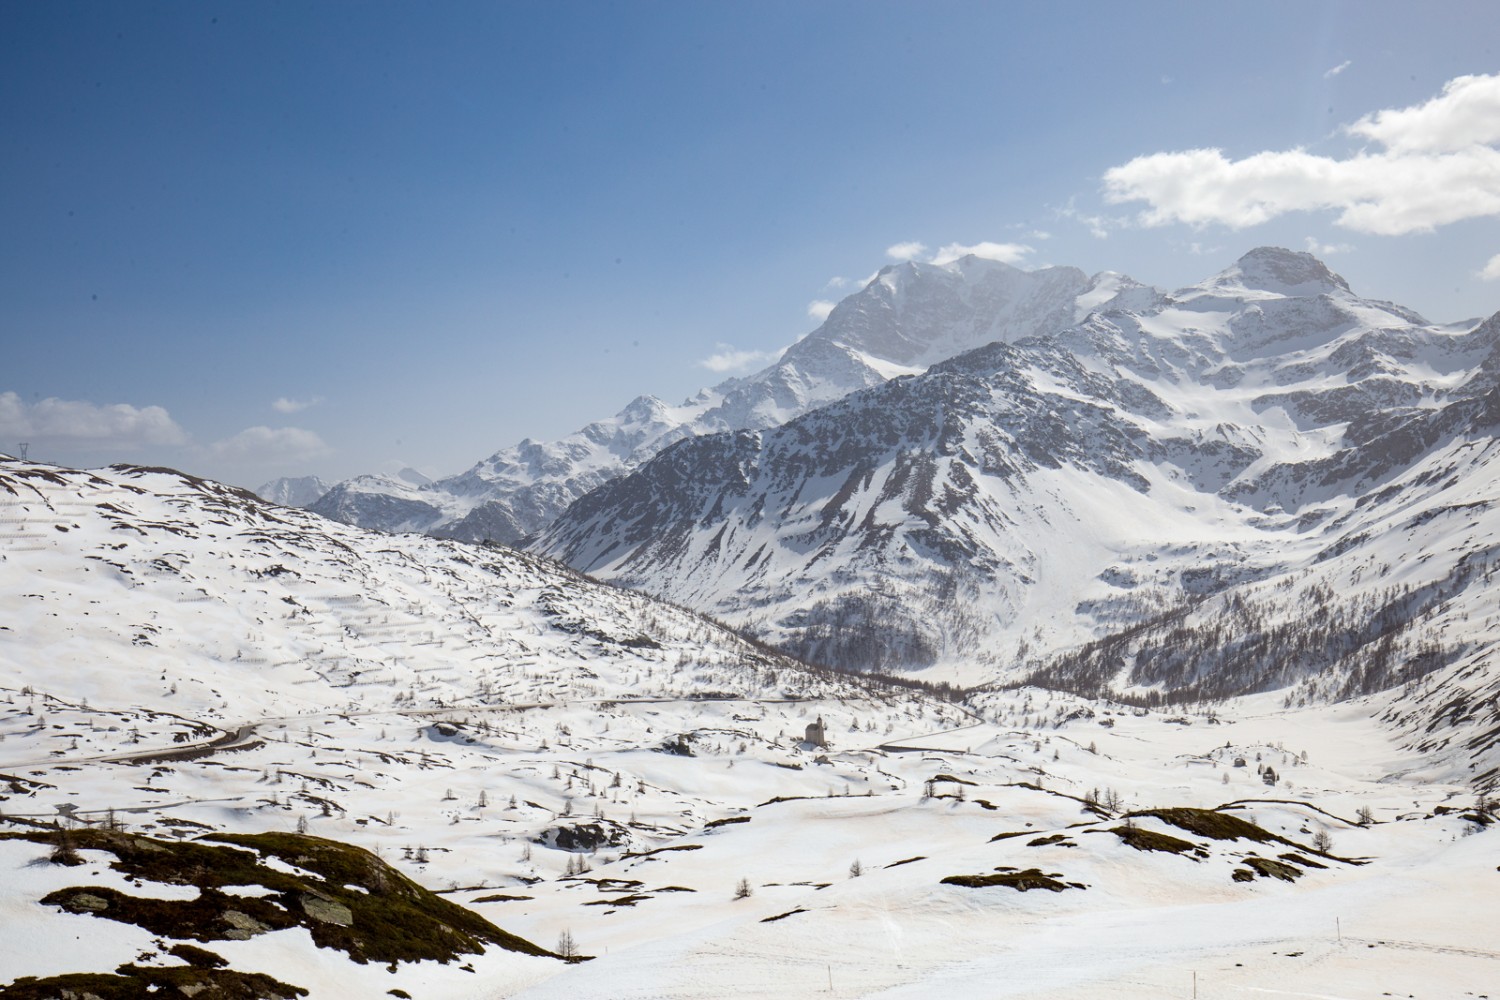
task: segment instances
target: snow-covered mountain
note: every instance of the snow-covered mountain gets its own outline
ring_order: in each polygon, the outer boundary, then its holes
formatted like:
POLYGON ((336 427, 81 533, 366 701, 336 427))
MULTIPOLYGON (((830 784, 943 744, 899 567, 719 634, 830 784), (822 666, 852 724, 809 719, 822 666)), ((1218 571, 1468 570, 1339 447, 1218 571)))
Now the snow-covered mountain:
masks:
POLYGON ((636 467, 679 439, 724 431, 769 429, 859 389, 874 386, 986 343, 1010 341, 1072 322, 1079 314, 1134 287, 1130 281, 1110 273, 1091 278, 1068 266, 1025 271, 997 261, 971 256, 943 265, 910 262, 884 268, 866 286, 840 303, 820 327, 788 349, 776 363, 753 375, 727 380, 674 407, 650 396, 639 397, 613 418, 601 420, 555 442, 525 441, 491 455, 462 474, 415 486, 388 477, 362 476, 337 484, 311 508, 337 520, 385 531, 416 531, 469 540, 514 541, 546 527, 573 501, 636 467))
POLYGON ((300 477, 282 477, 264 484, 255 491, 256 495, 269 502, 283 506, 303 508, 310 507, 329 490, 330 485, 316 475, 300 477))
POLYGON ((998 342, 853 395, 774 428, 686 440, 573 505, 534 545, 584 572, 709 612, 802 655, 854 669, 942 666, 945 678, 1014 678, 1076 644, 1110 635, 1219 593, 1218 604, 1328 591, 1325 602, 1285 602, 1266 628, 1300 629, 1304 615, 1352 624, 1315 656, 1275 656, 1276 668, 1220 657, 1211 681, 1205 659, 1155 672, 1137 642, 1121 640, 1108 681, 1165 692, 1199 683, 1222 694, 1263 689, 1335 670, 1323 684, 1371 691, 1441 665, 1482 661, 1500 638, 1484 607, 1500 483, 1500 450, 1493 442, 1500 368, 1500 319, 1437 326, 1396 305, 1362 298, 1311 255, 1263 247, 1203 283, 1168 294, 1131 286, 1078 318, 1014 343, 998 342), (1407 608, 1394 659, 1372 675, 1354 657, 1388 634, 1352 625, 1370 603, 1407 608), (1416 657, 1434 643, 1442 653, 1416 657))

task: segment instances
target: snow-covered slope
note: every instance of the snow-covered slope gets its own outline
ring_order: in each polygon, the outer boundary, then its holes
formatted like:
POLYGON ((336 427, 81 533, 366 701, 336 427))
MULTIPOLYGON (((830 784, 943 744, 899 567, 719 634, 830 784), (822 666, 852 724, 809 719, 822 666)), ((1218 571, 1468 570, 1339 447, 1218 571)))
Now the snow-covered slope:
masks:
MULTIPOLYGON (((360 531, 175 472, 120 467, 88 473, 5 460, 0 469, 0 894, 0 996, 159 995, 212 983, 226 996, 641 997, 852 995, 1051 998, 1188 996, 1194 969, 1206 993, 1481 996, 1500 961, 1490 939, 1496 812, 1469 769, 1401 744, 1403 692, 1289 707, 1278 693, 1166 713, 1029 687, 979 692, 959 705, 899 686, 808 671, 690 614, 507 549, 360 531), (526 944, 593 958, 567 964, 526 944)), ((1445 533, 1456 520, 1444 511, 1419 527, 1445 533)))
POLYGON ((1110 273, 1092 280, 1075 268, 1055 267, 1026 272, 1000 262, 970 256, 942 265, 909 262, 884 268, 864 288, 842 301, 819 328, 789 348, 775 364, 751 376, 730 379, 674 407, 644 395, 617 414, 552 443, 527 440, 498 452, 463 473, 415 489, 383 477, 364 476, 338 484, 312 509, 344 522, 387 531, 417 531, 470 540, 514 541, 546 527, 574 500, 634 468, 674 442, 692 436, 725 431, 768 429, 848 394, 993 341, 1007 342, 1067 323, 1087 304, 1129 292, 1135 284, 1110 273))
MULTIPOLYGON (((1439 578, 1481 548, 1483 510, 1500 485, 1487 457, 1500 356, 1500 320, 1433 326, 1405 309, 1355 296, 1340 278, 1307 254, 1261 248, 1204 283, 1168 295, 1136 288, 1044 337, 990 345, 822 408, 774 429, 687 440, 580 501, 540 537, 535 547, 586 572, 710 612, 809 657, 854 668, 943 666, 951 678, 1014 677, 1060 649, 1126 628, 1211 593, 1370 557, 1360 541, 1381 540, 1381 562, 1417 561, 1439 578), (1450 511, 1468 539, 1451 552, 1400 528, 1399 515, 1428 507, 1450 511)), ((1244 671, 1222 690, 1254 690, 1266 678, 1244 671)), ((1331 665, 1319 660, 1287 668, 1299 676, 1331 665)))
POLYGON ((633 594, 584 580, 562 566, 501 547, 478 547, 416 535, 393 538, 348 527, 304 511, 270 505, 250 493, 180 473, 124 466, 86 472, 12 460, 0 462, 3 556, 1 675, 18 686, 35 680, 35 663, 50 664, 49 690, 58 698, 129 706, 168 701, 185 717, 213 724, 306 706, 368 708, 539 693, 591 678, 602 697, 642 690, 632 674, 603 681, 592 661, 602 654, 639 666, 673 664, 673 686, 694 683, 689 661, 712 672, 717 689, 736 684, 717 675, 727 665, 781 669, 783 661, 692 615, 633 594), (523 676, 532 669, 544 671, 544 681, 523 676))
MULTIPOLYGON (((185 983, 248 990, 223 996, 283 995, 253 975, 316 989, 316 996, 380 995, 396 986, 464 996, 466 975, 514 985, 555 972, 556 957, 515 955, 507 944, 471 961, 466 954, 506 938, 476 925, 455 945, 442 907, 425 895, 399 919, 432 921, 393 935, 342 901, 348 893, 406 894, 373 859, 329 855, 329 867, 284 864, 326 848, 285 838, 241 845, 274 854, 225 887, 193 866, 229 863, 223 848, 204 847, 181 869, 141 876, 133 860, 167 851, 132 835, 179 836, 205 831, 331 834, 377 851, 402 844, 413 875, 427 869, 427 837, 461 817, 440 804, 413 824, 397 817, 431 797, 434 771, 465 771, 461 786, 503 765, 525 775, 491 784, 497 814, 507 800, 522 833, 567 855, 586 816, 570 820, 572 793, 531 787, 537 764, 520 765, 513 754, 569 746, 569 725, 625 702, 652 705, 617 731, 633 745, 687 749, 704 723, 751 699, 779 700, 799 716, 798 700, 859 696, 869 685, 812 672, 688 612, 583 579, 565 567, 505 548, 368 532, 171 470, 119 466, 87 472, 4 458, 0 465, 0 815, 31 840, 0 832, 0 935, 33 945, 0 949, 0 996, 16 977, 122 972, 107 982, 58 979, 35 996, 87 988, 127 995, 203 962, 227 960, 236 970, 185 983), (110 836, 87 838, 55 874, 36 871, 38 858, 70 856, 65 830, 74 824, 110 836), (341 730, 331 757, 316 747, 322 731, 341 730), (464 967, 435 968, 451 944, 464 967), (234 903, 235 895, 270 897, 275 905, 234 903), (274 874, 288 869, 312 880, 293 884, 274 874), (654 734, 651 719, 666 714, 666 728, 654 734), (350 934, 322 927, 355 921, 350 934), (350 863, 361 877, 337 879, 350 863)), ((650 843, 664 819, 692 813, 636 780, 632 797, 655 822, 637 829, 612 820, 611 844, 650 843)), ((494 824, 440 848, 494 851, 494 824)), ((450 869, 479 877, 465 860, 450 869)))

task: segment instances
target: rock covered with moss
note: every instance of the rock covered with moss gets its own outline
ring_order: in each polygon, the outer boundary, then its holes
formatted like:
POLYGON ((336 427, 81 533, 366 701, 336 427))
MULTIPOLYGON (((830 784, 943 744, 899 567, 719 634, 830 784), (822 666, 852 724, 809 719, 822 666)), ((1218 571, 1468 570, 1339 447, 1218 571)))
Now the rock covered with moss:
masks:
MULTIPOLYGON (((499 928, 486 919, 427 890, 361 848, 308 835, 268 833, 215 835, 192 841, 172 841, 101 829, 10 834, 58 849, 65 840, 68 852, 102 852, 112 857, 109 867, 133 882, 197 887, 197 897, 163 899, 97 884, 65 886, 46 895, 39 902, 68 912, 135 925, 165 940, 206 942, 243 940, 286 929, 304 927, 318 947, 341 951, 356 963, 450 962, 462 956, 482 954, 490 946, 534 956, 552 956, 552 952, 499 928)), ((211 950, 180 943, 167 951, 188 964, 181 966, 123 966, 112 974, 84 973, 19 981, 0 988, 3 1000, 37 996, 122 997, 160 990, 228 997, 295 997, 307 992, 262 975, 236 972, 211 950)))

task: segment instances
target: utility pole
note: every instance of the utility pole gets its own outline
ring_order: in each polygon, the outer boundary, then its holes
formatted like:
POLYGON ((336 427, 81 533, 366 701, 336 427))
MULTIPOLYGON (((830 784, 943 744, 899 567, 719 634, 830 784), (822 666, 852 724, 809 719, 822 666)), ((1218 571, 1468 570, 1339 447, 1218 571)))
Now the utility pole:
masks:
POLYGON ((20 442, 19 445, 20 453, 20 457, 22 461, 28 460, 29 442, 20 442))

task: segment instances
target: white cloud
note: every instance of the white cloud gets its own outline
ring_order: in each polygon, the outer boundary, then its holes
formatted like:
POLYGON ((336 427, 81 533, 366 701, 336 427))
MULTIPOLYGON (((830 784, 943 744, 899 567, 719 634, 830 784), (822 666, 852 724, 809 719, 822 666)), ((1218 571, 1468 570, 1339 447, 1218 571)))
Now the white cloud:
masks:
POLYGON ((1326 79, 1331 79, 1337 76, 1347 69, 1352 64, 1352 60, 1347 60, 1327 70, 1322 76, 1326 79))
POLYGON ((810 317, 820 321, 825 320, 835 307, 836 303, 830 300, 820 300, 811 301, 807 307, 807 313, 810 317))
POLYGON ((277 413, 288 414, 296 413, 319 404, 323 401, 323 397, 315 396, 305 400, 297 400, 286 397, 280 397, 273 401, 272 407, 277 413))
POLYGON ((908 241, 895 244, 886 249, 887 256, 896 261, 906 261, 915 259, 927 250, 926 244, 916 241, 908 241))
POLYGON ((1033 248, 1024 244, 1008 243, 981 242, 973 245, 966 245, 955 243, 945 245, 931 258, 931 263, 939 265, 949 263, 968 255, 973 255, 1014 265, 1019 263, 1028 255, 1033 252, 1033 248))
POLYGON ((1480 278, 1486 281, 1493 281, 1500 280, 1500 254, 1496 254, 1495 256, 1491 257, 1479 274, 1480 278))
POLYGON ((209 450, 217 458, 253 464, 264 464, 299 461, 326 455, 332 451, 314 431, 293 427, 273 428, 254 425, 227 439, 214 443, 209 450))
POLYGON ((49 398, 28 405, 14 392, 0 393, 0 439, 15 441, 25 440, 41 445, 83 446, 128 449, 145 446, 180 445, 187 442, 188 435, 161 406, 137 407, 127 404, 98 405, 90 402, 49 398))
POLYGON ((697 361, 698 365, 716 373, 725 373, 744 370, 756 364, 775 360, 780 357, 782 351, 769 351, 743 350, 735 348, 731 345, 721 343, 716 345, 717 349, 716 353, 707 358, 697 361))
POLYGON ((1307 252, 1320 257, 1349 252, 1354 249, 1352 245, 1344 243, 1334 244, 1326 244, 1322 243, 1312 236, 1307 236, 1304 241, 1307 252))
POLYGON ((1343 159, 1311 154, 1301 149, 1263 152, 1232 161, 1216 148, 1148 154, 1105 172, 1105 199, 1114 203, 1145 201, 1150 206, 1139 214, 1139 223, 1152 227, 1178 222, 1198 226, 1216 222, 1234 228, 1253 226, 1290 212, 1334 210, 1337 224, 1355 231, 1391 235, 1430 230, 1456 221, 1500 215, 1500 108, 1500 77, 1461 77, 1447 83, 1441 96, 1417 107, 1375 112, 1344 129, 1384 145, 1384 151, 1362 151, 1343 159))
POLYGON ((1348 133, 1369 138, 1396 152, 1454 152, 1476 146, 1491 146, 1500 140, 1500 76, 1460 76, 1445 84, 1441 95, 1421 105, 1407 108, 1382 110, 1365 116, 1345 129, 1348 133))
POLYGON ((1141 225, 1159 226, 1174 222, 1201 225, 1215 222, 1238 228, 1256 225, 1292 211, 1338 210, 1337 224, 1356 231, 1387 235, 1425 231, 1457 221, 1500 214, 1500 151, 1487 147, 1439 155, 1358 155, 1342 161, 1298 151, 1260 153, 1241 161, 1228 161, 1217 148, 1144 156, 1106 172, 1106 199, 1113 202, 1145 200, 1152 206, 1140 214, 1141 225))
POLYGON ((823 287, 826 290, 839 290, 848 287, 855 282, 841 276, 834 276, 827 281, 823 287))

